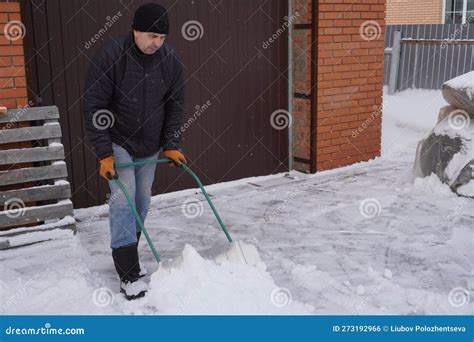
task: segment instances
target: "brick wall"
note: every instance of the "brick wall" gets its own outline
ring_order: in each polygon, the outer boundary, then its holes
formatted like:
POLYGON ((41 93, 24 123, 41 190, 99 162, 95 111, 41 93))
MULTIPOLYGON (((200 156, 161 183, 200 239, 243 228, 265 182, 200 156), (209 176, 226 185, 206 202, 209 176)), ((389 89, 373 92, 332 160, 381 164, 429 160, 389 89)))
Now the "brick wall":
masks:
POLYGON ((379 109, 382 103, 384 48, 384 34, 385 0, 319 0, 318 47, 317 65, 318 69, 317 98, 317 170, 323 170, 352 164, 356 162, 369 160, 380 155, 381 133, 381 113, 379 109))
MULTIPOLYGON (((26 81, 25 72, 25 64, 23 42, 22 38, 24 31, 18 30, 21 26, 20 4, 15 1, 0 2, 0 107, 15 108, 28 106, 26 81), (5 36, 5 27, 9 34, 5 36), (15 35, 19 33, 19 36, 15 35)), ((20 142, 0 145, 0 150, 31 147, 31 142, 20 142)), ((16 128, 26 126, 24 123, 13 122, 4 125, 0 125, 0 129, 16 128)), ((6 170, 21 167, 16 165, 1 165, 0 170, 6 170)), ((16 188, 19 186, 5 186, 3 190, 16 188)), ((23 166, 29 166, 32 164, 28 163, 23 166)))
POLYGON ((442 24, 442 0, 387 0, 387 10, 386 21, 387 25, 398 24, 442 24))
MULTIPOLYGON (((381 144, 381 111, 383 83, 385 0, 319 0, 317 39, 313 40, 310 29, 304 24, 317 18, 303 15, 300 24, 294 27, 294 65, 295 91, 293 113, 295 119, 293 128, 294 138, 293 148, 295 158, 309 159, 311 151, 308 143, 310 132, 309 127, 311 116, 316 120, 315 151, 317 171, 341 167, 380 156, 381 144), (310 83, 311 68, 317 68, 317 79, 313 90, 310 83), (311 43, 317 44, 317 55, 311 64, 311 43), (315 112, 311 113, 311 92, 315 92, 316 107, 315 112)), ((299 10, 311 8, 311 0, 295 0, 294 5, 295 10, 299 10)), ((297 170, 308 171, 308 164, 298 162, 293 165, 297 170)))
POLYGON ((23 39, 16 39, 17 37, 13 36, 17 32, 18 25, 17 21, 21 22, 19 2, 0 2, 0 106, 4 106, 8 108, 16 108, 19 106, 24 106, 28 104, 25 72, 25 65, 23 45, 23 39), (4 34, 5 25, 8 31, 12 33, 11 37, 4 34))

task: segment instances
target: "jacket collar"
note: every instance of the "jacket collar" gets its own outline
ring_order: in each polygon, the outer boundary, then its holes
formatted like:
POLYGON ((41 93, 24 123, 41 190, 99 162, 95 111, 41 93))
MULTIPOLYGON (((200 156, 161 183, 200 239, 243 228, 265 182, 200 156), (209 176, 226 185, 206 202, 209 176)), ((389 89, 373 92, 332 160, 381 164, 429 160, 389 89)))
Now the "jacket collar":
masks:
POLYGON ((148 55, 143 53, 136 44, 134 40, 133 31, 130 31, 127 37, 127 46, 133 57, 137 62, 147 64, 158 61, 158 60, 160 53, 161 48, 156 52, 152 55, 148 55))

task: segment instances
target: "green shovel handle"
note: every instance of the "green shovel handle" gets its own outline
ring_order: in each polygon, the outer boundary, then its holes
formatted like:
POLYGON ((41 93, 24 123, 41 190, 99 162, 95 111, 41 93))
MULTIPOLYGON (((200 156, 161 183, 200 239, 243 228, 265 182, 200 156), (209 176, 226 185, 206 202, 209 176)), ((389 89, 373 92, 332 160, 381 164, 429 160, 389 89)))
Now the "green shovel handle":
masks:
MULTIPOLYGON (((134 203, 121 181, 117 172, 113 179, 124 194, 130 207, 135 215, 135 218, 140 228, 143 232, 149 246, 158 263, 160 261, 160 257, 154 246, 134 203)), ((200 188, 226 237, 230 243, 233 241, 229 233, 218 212, 197 175, 185 164, 181 162, 180 166, 189 174, 194 178, 200 188)), ((172 162, 172 160, 168 158, 163 159, 139 161, 139 162, 122 163, 116 164, 114 168, 119 169, 132 166, 139 166, 149 164, 164 164, 172 162)))

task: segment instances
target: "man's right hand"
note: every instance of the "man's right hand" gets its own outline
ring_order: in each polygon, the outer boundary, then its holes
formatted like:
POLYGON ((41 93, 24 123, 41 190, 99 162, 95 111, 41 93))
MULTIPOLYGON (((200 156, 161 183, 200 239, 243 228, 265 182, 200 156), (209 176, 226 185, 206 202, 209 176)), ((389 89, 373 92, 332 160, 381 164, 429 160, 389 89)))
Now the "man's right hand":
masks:
POLYGON ((107 180, 112 180, 115 175, 116 175, 114 156, 110 156, 100 160, 100 170, 99 172, 101 176, 107 180))

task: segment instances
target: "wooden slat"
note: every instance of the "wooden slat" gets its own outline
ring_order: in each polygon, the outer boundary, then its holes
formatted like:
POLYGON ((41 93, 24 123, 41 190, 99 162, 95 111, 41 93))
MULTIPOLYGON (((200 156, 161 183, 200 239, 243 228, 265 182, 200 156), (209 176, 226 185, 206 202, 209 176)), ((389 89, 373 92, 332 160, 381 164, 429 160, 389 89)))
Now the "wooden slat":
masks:
POLYGON ((54 185, 48 185, 36 187, 20 189, 12 190, 8 191, 0 192, 0 205, 2 206, 8 201, 12 199, 19 199, 25 203, 37 201, 51 200, 58 199, 67 199, 71 197, 70 184, 56 184, 54 185))
POLYGON ((43 120, 54 119, 59 119, 59 114, 57 106, 44 106, 42 107, 34 107, 14 109, 9 109, 6 115, 0 115, 0 123, 11 123, 27 121, 43 120))
POLYGON ((0 250, 22 247, 27 246, 34 244, 52 240, 47 234, 43 237, 42 236, 38 236, 36 241, 32 242, 29 242, 17 245, 18 244, 12 244, 10 240, 16 236, 31 233, 40 233, 44 232, 46 233, 51 230, 58 229, 67 230, 71 230, 74 235, 76 232, 76 228, 75 224, 70 224, 68 225, 60 226, 43 229, 32 228, 27 232, 16 233, 14 228, 11 234, 6 234, 0 238, 0 250))
POLYGON ((28 182, 42 180, 52 179, 63 178, 67 177, 67 170, 65 164, 57 164, 59 165, 54 165, 38 167, 26 168, 10 170, 2 171, 0 173, 0 186, 23 183, 28 182))
POLYGON ((8 143, 17 142, 37 140, 55 138, 61 138, 61 128, 58 122, 57 124, 51 124, 40 126, 36 126, 20 128, 12 129, 5 129, 1 130, 0 135, 0 144, 4 144, 8 143))
POLYGON ((25 227, 18 228, 2 231, 0 231, 0 239, 5 238, 22 235, 23 234, 27 234, 33 232, 44 231, 48 231, 54 229, 62 229, 67 227, 72 230, 76 231, 75 219, 70 220, 66 217, 60 219, 53 223, 45 223, 40 225, 25 227))
POLYGON ((48 220, 60 218, 64 217, 68 215, 73 215, 73 206, 71 200, 66 202, 34 207, 26 207, 21 209, 21 212, 9 210, 0 212, 0 228, 22 225, 48 220))
POLYGON ((55 161, 64 159, 64 150, 63 146, 48 146, 46 147, 40 147, 19 149, 5 150, 0 151, 0 165, 18 164, 22 163, 44 161, 55 161))

